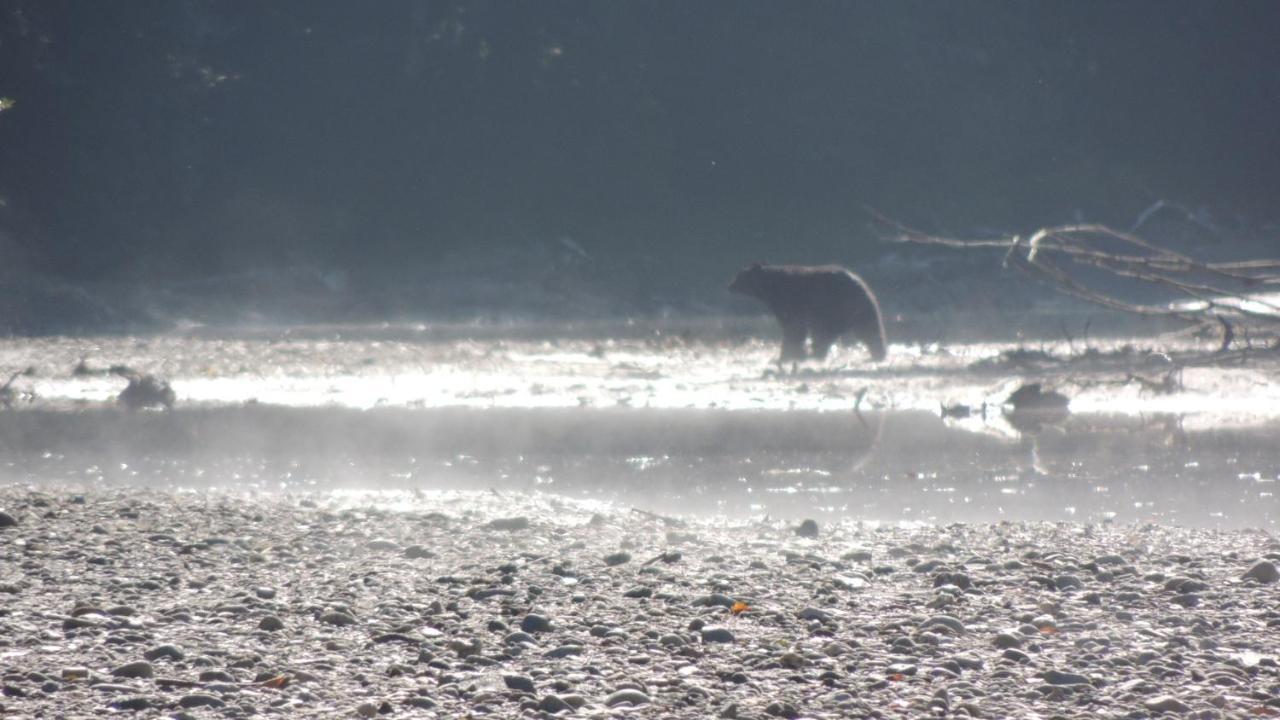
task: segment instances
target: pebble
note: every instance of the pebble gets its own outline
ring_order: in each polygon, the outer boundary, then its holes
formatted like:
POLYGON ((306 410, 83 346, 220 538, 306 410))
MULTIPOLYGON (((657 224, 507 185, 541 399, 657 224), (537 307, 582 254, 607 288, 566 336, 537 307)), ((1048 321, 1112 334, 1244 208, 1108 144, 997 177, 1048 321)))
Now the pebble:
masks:
POLYGON ((435 553, 420 545, 409 545, 403 552, 404 557, 408 559, 414 559, 431 558, 435 557, 435 553))
POLYGON ((605 705, 609 707, 614 707, 625 703, 634 706, 649 704, 651 701, 649 696, 645 693, 633 688, 625 688, 616 691, 608 695, 604 701, 605 705))
POLYGON ((142 696, 136 696, 111 702, 110 707, 113 709, 127 711, 139 711, 148 709, 152 706, 152 702, 148 697, 142 696))
POLYGON ((167 659, 175 661, 180 661, 185 658, 185 654, 177 645, 165 644, 150 649, 144 652, 143 657, 149 661, 155 661, 161 659, 167 659))
POLYGON ((733 633, 725 627, 719 626, 707 626, 701 629, 701 638, 704 643, 731 643, 735 642, 735 637, 733 633))
POLYGON ((546 617, 542 615, 534 613, 529 613, 522 619, 520 627, 523 632, 530 633, 541 633, 550 632, 554 629, 551 621, 546 617))
POLYGON ((320 615, 319 620, 320 622, 341 627, 355 625, 358 621, 351 615, 345 612, 337 611, 331 611, 320 615))
POLYGON ((144 661, 136 661, 116 667, 111 672, 112 676, 128 678, 150 678, 155 676, 154 668, 150 662, 144 661))
POLYGON ((575 707, 559 696, 554 694, 548 694, 540 699, 537 706, 540 711, 548 713, 555 714, 562 712, 572 712, 575 707))
POLYGON ((212 707, 219 708, 224 706, 225 702, 219 697, 205 693, 192 693, 181 697, 178 701, 178 705, 183 708, 208 707, 212 707))
POLYGON ((605 556, 602 561, 608 566, 615 566, 627 563, 631 561, 632 557, 630 553, 622 551, 605 556))
POLYGON ((530 529, 530 522, 527 516, 518 516, 515 517, 495 519, 489 522, 485 527, 491 530, 508 531, 518 531, 530 529))
POLYGON ((931 617, 920 625, 920 629, 940 628, 944 628, 957 634, 962 634, 966 630, 964 624, 957 618, 947 615, 937 615, 931 617))
POLYGON ((1189 712, 1191 708, 1180 700, 1168 695, 1163 695, 1143 701, 1143 706, 1150 711, 1162 713, 1178 713, 1180 714, 1189 712))
POLYGON ((1274 563, 1268 560, 1260 560, 1256 562, 1244 573, 1243 578, 1255 580, 1260 583, 1267 584, 1275 583, 1280 580, 1280 571, 1274 563))
POLYGON ((17 518, 5 511, 0 511, 0 528, 12 527, 18 524, 17 518))
POLYGON ((531 694, 536 693, 536 688, 532 677, 525 675, 504 675, 503 680, 507 688, 531 694))
POLYGON ((996 648, 1004 649, 1007 648, 1020 648, 1022 644, 1022 639, 1021 635, 1010 632, 1001 632, 995 636, 993 643, 996 648))
POLYGON ((1051 685, 1077 685, 1082 684, 1087 685, 1091 683, 1088 678, 1077 673, 1065 672, 1053 669, 1045 671, 1041 675, 1042 679, 1047 683, 1051 685))
POLYGON ((805 519, 800 525, 796 527, 794 531, 797 536, 807 538, 816 538, 819 534, 819 527, 816 521, 809 519, 805 519))
POLYGON ((284 623, 280 618, 274 615, 269 615, 262 617, 258 624, 258 628, 265 631, 272 632, 280 630, 284 628, 284 623))
POLYGON ((789 718, 797 718, 800 714, 798 709, 793 705, 789 703, 775 701, 766 706, 765 712, 769 715, 777 717, 789 718))

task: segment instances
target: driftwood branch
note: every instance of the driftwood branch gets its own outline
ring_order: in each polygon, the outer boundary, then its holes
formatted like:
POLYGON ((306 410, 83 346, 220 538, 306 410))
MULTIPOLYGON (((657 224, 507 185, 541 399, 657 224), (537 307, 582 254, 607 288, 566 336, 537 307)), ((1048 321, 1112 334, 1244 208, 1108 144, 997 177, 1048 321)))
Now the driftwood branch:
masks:
POLYGON ((1040 229, 1028 237, 1014 236, 968 240, 936 236, 908 227, 869 208, 885 239, 895 242, 961 249, 1004 249, 1003 265, 1053 285, 1059 292, 1114 310, 1141 315, 1174 318, 1201 325, 1221 325, 1223 332, 1223 352, 1239 337, 1235 325, 1280 331, 1280 259, 1262 259, 1220 263, 1204 262, 1126 232, 1096 224, 1076 224, 1040 229), (1081 276, 1086 268, 1172 292, 1174 301, 1158 305, 1132 302, 1088 284, 1081 276))

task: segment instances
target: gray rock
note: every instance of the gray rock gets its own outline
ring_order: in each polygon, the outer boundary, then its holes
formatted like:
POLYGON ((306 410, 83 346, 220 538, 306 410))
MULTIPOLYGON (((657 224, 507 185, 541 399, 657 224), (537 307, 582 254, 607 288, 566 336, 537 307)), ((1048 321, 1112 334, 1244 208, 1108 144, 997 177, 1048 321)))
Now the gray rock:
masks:
POLYGON ((149 661, 153 661, 161 659, 168 659, 176 661, 180 661, 185 658, 185 654, 177 645, 166 644, 155 647, 144 652, 144 658, 149 661))
POLYGON ((549 632, 553 630, 553 626, 550 620, 544 616, 533 613, 529 613, 522 619, 520 629, 527 633, 538 633, 549 632))
POLYGON ((819 527, 815 520, 807 519, 794 529, 795 534, 800 537, 811 538, 816 538, 819 534, 819 527))
POLYGON ((797 718, 800 714, 798 710, 794 705, 789 703, 776 701, 771 703, 766 707, 765 712, 769 715, 777 717, 789 718, 797 718))
POLYGON ((284 623, 280 618, 274 615, 267 615, 262 618, 257 627, 262 630, 272 632, 280 630, 284 628, 284 623))
POLYGON ((994 646, 1001 649, 1012 648, 1019 648, 1022 644, 1022 640, 1019 635, 1009 632, 1002 632, 997 635, 993 641, 994 646))
POLYGON ((485 527, 490 530, 511 531, 527 530, 530 526, 530 522, 528 518, 523 516, 518 517, 495 519, 489 522, 485 527))
POLYGON ((323 623, 343 627, 354 625, 358 622, 354 617, 347 613, 339 611, 331 611, 321 615, 319 621, 323 623))
POLYGON ((638 690, 630 688, 625 688, 616 691, 607 696, 604 702, 606 706, 613 707, 626 703, 634 706, 648 704, 652 701, 647 694, 638 690))
POLYGON ((1162 713, 1170 712, 1177 713, 1185 713, 1189 712, 1191 708, 1187 705, 1174 697, 1167 695, 1163 695, 1144 701, 1143 706, 1150 711, 1162 713))
POLYGON ((563 658, 582 654, 584 651, 583 647, 579 645, 562 645, 544 653, 544 656, 550 658, 563 658))
POLYGON ((536 644, 536 638, 528 633, 522 632, 512 632, 503 637, 503 642, 506 644, 512 644, 523 643, 536 644))
POLYGON ((798 614, 801 619, 808 620, 816 620, 825 623, 831 620, 831 614, 818 608, 810 607, 804 607, 798 614))
POLYGON ((504 675, 503 680, 507 688, 531 694, 536 693, 536 688, 533 679, 527 675, 504 675))
POLYGON ((608 566, 615 566, 627 563, 632 559, 632 557, 629 552, 621 551, 604 557, 603 562, 608 566))
POLYGON ((150 678, 154 677, 154 668, 149 661, 137 661, 122 665, 113 669, 111 673, 114 677, 135 678, 150 678))
POLYGON ((1070 589, 1082 589, 1084 585, 1080 578, 1074 575, 1059 575, 1054 580, 1054 586, 1060 591, 1064 591, 1070 589))
POLYGON ((784 667, 792 669, 802 669, 810 664, 809 660, 802 655, 794 652, 784 652, 779 658, 779 663, 784 667))
POLYGON ((1041 676, 1044 681, 1051 685, 1087 685, 1091 684, 1089 680, 1086 676, 1076 673, 1065 672, 1056 670, 1046 670, 1041 676))
POLYGON ((258 598, 270 600, 275 598, 277 594, 276 590, 269 587, 262 586, 254 588, 254 593, 258 598))
POLYGON ((405 558, 411 559, 430 558, 435 557, 435 553, 420 545, 412 545, 404 549, 403 554, 405 558))
POLYGON ((538 709, 543 712, 554 714, 567 711, 572 712, 574 707, 557 695, 550 694, 543 697, 538 704, 538 709))
POLYGON ((624 592, 623 596, 627 598, 638 599, 651 597, 653 593, 652 589, 648 587, 640 586, 624 592))
POLYGON ((113 709, 127 711, 137 711, 149 709, 152 705, 150 698, 143 696, 136 696, 134 697, 122 699, 111 703, 110 706, 113 709))
POLYGON ((731 643, 735 642, 735 637, 731 631, 721 626, 708 626, 701 629, 701 638, 704 643, 731 643))
POLYGON ((1261 583, 1268 584, 1280 581, 1280 571, 1273 562, 1266 560, 1260 560, 1255 563, 1244 573, 1243 578, 1247 579, 1251 579, 1261 583))
POLYGON ((226 703, 217 696, 205 693, 193 693, 181 697, 178 701, 179 706, 183 708, 208 707, 223 707, 226 703))
POLYGON ((718 606, 728 608, 732 608, 735 601, 731 598, 718 592, 710 595, 696 598, 690 603, 695 607, 705 607, 718 606))
POLYGON ((920 626, 921 630, 929 629, 944 628, 956 634, 963 634, 966 629, 963 623, 957 618, 947 615, 936 615, 923 622, 920 626))
POLYGON ((1019 649, 1011 647, 1004 650, 1001 656, 1004 659, 1020 664, 1026 664, 1031 662, 1031 657, 1019 649))

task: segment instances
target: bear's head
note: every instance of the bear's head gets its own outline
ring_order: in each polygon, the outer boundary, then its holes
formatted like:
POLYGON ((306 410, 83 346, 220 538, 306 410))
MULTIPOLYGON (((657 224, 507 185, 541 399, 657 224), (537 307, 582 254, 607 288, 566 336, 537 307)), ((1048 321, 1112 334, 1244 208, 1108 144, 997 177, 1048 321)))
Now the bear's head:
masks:
POLYGON ((756 262, 736 275, 727 288, 732 292, 752 296, 758 295, 759 291, 762 286, 766 272, 764 263, 756 262))

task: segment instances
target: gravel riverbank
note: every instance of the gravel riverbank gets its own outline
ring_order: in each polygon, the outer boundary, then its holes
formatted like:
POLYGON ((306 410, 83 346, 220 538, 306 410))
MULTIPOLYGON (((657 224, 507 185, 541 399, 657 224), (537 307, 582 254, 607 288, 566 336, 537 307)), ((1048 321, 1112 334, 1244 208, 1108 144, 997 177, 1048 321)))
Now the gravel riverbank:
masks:
POLYGON ((1280 544, 1263 532, 1193 530, 1151 525, 1001 524, 889 527, 848 522, 798 534, 798 520, 737 522, 672 518, 535 494, 466 493, 315 497, 148 490, 41 490, 0 488, 0 714, 16 717, 90 717, 115 710, 176 717, 480 717, 829 718, 868 717, 1254 718, 1280 715, 1280 596, 1276 579, 1280 544))

